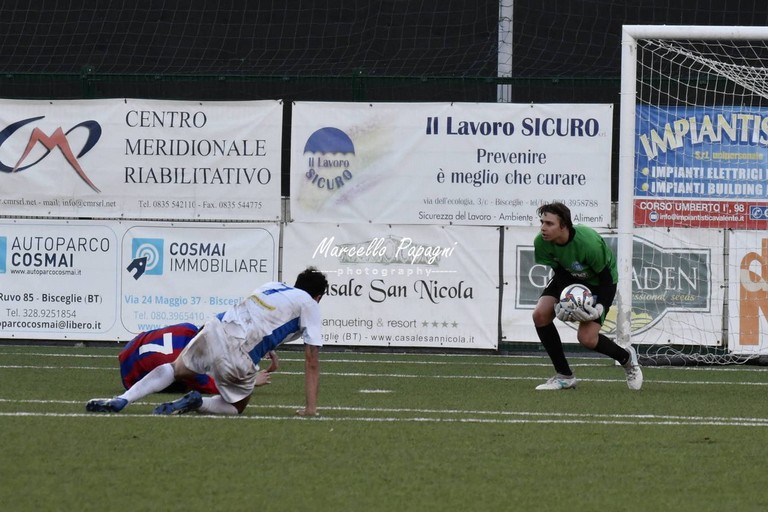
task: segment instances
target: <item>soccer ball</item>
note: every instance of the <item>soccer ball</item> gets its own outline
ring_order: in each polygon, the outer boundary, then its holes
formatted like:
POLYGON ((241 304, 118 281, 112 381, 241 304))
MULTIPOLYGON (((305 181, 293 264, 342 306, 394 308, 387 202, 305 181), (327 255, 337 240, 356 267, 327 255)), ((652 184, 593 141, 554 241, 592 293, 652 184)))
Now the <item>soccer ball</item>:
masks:
POLYGON ((570 310, 579 309, 584 309, 585 304, 592 306, 594 305, 594 298, 590 290, 586 286, 579 284, 568 285, 561 293, 560 298, 561 307, 562 306, 570 310))

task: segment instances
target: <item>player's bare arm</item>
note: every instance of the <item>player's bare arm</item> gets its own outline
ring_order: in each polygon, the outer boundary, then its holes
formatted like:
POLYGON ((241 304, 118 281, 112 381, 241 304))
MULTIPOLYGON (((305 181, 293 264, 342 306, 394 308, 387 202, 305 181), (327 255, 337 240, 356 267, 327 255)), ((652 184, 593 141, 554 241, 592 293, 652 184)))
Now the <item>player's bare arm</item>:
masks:
POLYGON ((297 415, 302 416, 315 416, 317 413, 317 402, 319 386, 319 347, 311 345, 305 344, 305 392, 306 404, 305 408, 297 411, 297 415))
POLYGON ((273 350, 268 352, 268 357, 270 358, 271 362, 271 363, 267 370, 266 369, 267 373, 272 373, 276 371, 279 367, 279 358, 275 350, 273 350))

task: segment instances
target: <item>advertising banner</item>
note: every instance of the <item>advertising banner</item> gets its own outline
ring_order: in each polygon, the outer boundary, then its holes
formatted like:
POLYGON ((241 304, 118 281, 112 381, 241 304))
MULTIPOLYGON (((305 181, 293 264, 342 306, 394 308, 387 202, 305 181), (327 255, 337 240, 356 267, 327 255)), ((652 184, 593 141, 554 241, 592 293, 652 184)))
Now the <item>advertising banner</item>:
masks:
POLYGON ((215 225, 150 225, 131 225, 124 233, 121 242, 122 262, 120 277, 121 289, 120 304, 122 325, 130 332, 137 332, 181 322, 189 322, 199 325, 212 315, 222 312, 238 303, 260 284, 277 279, 279 226, 275 224, 251 225, 232 224, 227 226, 215 225))
POLYGON ((729 274, 730 312, 728 349, 735 354, 756 355, 768 355, 768 234, 764 231, 735 231, 730 233, 729 258, 729 274))
POLYGON ((139 332, 182 322, 198 324, 233 305, 259 285, 277 278, 279 228, 278 224, 216 224, 176 225, 168 223, 124 223, 116 221, 44 221, 18 220, 0 223, 0 329, 4 338, 63 340, 91 340, 126 341, 139 332))
POLYGON ((106 339, 117 334, 122 330, 118 319, 119 273, 120 264, 119 251, 121 240, 116 224, 75 221, 61 221, 41 222, 0 220, 0 330, 3 338, 54 339, 106 339))
POLYGON ((499 228, 347 224, 312 224, 293 223, 285 225, 283 276, 289 284, 298 272, 311 265, 326 273, 331 288, 320 304, 324 320, 324 336, 326 345, 482 349, 496 349, 498 344, 499 228))
MULTIPOLYGON (((670 230, 636 229, 633 244, 631 335, 632 343, 661 344, 689 344, 715 346, 722 342, 724 270, 719 250, 711 248, 722 247, 723 233, 714 231, 677 229, 670 230)), ((539 341, 532 323, 531 314, 540 295, 551 277, 551 268, 534 263, 533 240, 538 230, 507 229, 505 233, 504 266, 504 280, 506 284, 502 306, 502 339, 509 341, 539 341)), ((564 343, 576 342, 576 324, 554 320, 564 343)), ((609 309, 602 332, 610 337, 616 334, 616 307, 609 309)), ((602 233, 612 251, 617 252, 618 240, 615 233, 606 231, 602 233)))
POLYGON ((634 223, 639 226, 728 228, 741 229, 768 229, 768 147, 768 111, 764 109, 736 106, 723 108, 694 106, 664 107, 641 105, 636 110, 636 153, 634 223))
POLYGON ((307 222, 384 223, 457 225, 537 225, 536 208, 542 203, 560 199, 571 208, 575 221, 606 227, 610 225, 612 106, 580 104, 545 105, 430 103, 322 103, 298 102, 293 105, 291 143, 291 213, 293 220, 307 222))
POLYGON ((71 101, 42 101, 0 100, 0 214, 12 216, 127 218, 175 220, 233 220, 274 221, 280 218, 282 103, 277 101, 223 102, 193 102, 128 99, 102 99, 71 101))

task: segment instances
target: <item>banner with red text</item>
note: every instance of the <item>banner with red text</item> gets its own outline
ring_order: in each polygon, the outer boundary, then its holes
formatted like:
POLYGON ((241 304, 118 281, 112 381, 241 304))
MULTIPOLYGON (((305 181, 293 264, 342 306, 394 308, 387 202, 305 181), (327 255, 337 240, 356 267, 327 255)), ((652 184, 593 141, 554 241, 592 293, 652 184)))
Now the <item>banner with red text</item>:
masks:
POLYGON ((0 100, 0 214, 12 216, 127 218, 182 220, 229 220, 274 221, 280 218, 280 191, 282 116, 282 104, 278 101, 209 102, 127 99, 101 99, 97 100, 51 101, 0 100))
POLYGON ((637 226, 660 227, 698 227, 716 229, 726 228, 755 230, 768 228, 768 171, 764 163, 768 160, 765 135, 767 130, 765 109, 738 105, 721 107, 707 106, 662 106, 638 105, 636 109, 636 165, 634 177, 634 222, 637 226))

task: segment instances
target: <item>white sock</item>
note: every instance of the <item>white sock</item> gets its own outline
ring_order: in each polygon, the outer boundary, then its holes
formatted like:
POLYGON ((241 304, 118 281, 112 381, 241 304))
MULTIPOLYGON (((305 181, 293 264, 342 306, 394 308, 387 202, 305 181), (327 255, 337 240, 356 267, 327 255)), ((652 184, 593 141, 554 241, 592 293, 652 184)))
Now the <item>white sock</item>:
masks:
POLYGON ((166 363, 155 368, 144 377, 137 382, 128 390, 119 397, 127 400, 132 403, 148 395, 162 391, 175 381, 173 365, 170 363, 166 363))
POLYGON ((237 415, 238 413, 237 408, 233 405, 227 402, 219 395, 216 395, 212 397, 203 397, 203 402, 201 407, 196 411, 199 413, 208 414, 231 415, 237 415))

